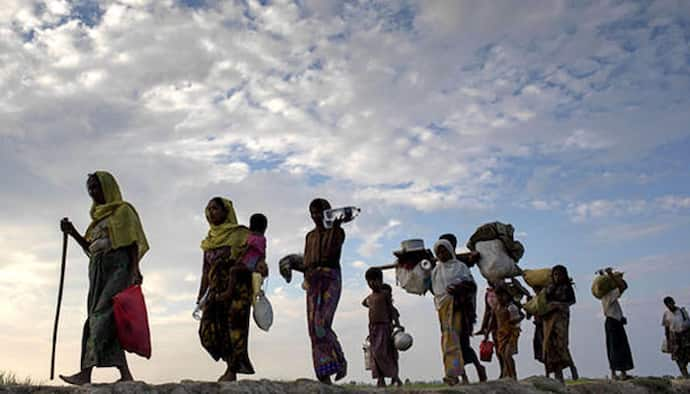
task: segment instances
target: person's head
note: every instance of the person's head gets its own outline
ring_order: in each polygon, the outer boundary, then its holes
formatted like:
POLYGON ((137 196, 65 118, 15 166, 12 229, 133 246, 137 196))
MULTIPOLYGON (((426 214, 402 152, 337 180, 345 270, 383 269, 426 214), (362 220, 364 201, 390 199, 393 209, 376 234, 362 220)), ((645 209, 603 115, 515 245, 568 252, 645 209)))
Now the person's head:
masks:
POLYGON ((96 204, 105 204, 106 202, 105 195, 102 186, 98 177, 95 173, 93 173, 88 175, 87 181, 86 186, 87 184, 87 190, 89 195, 96 204))
POLYGON ((315 224, 319 228, 323 228, 323 212, 326 210, 331 209, 331 204, 325 199, 321 198, 317 198, 312 200, 309 206, 310 213, 311 217, 315 224))
POLYGON ((441 262, 446 262, 455 258, 454 249, 449 241, 443 239, 439 239, 434 245, 434 253, 437 259, 441 262))
POLYGON ((663 301, 667 308, 672 311, 675 311, 676 307, 675 301, 672 297, 668 296, 666 297, 665 297, 663 301))
POLYGON ((557 265, 552 268, 552 282, 557 285, 568 284, 572 284, 572 281, 568 274, 567 268, 562 265, 557 265))
POLYGON ((455 251, 456 247, 457 249, 457 239, 455 235, 451 233, 447 233, 440 236, 439 239, 443 239, 449 241, 455 251))
POLYGON ((381 290, 383 285, 383 275, 382 270, 378 268, 373 267, 368 269, 365 273, 365 278, 369 286, 372 290, 376 292, 381 290))
POLYGON ((260 213, 254 213, 250 218, 250 225, 249 227, 251 232, 257 233, 264 234, 267 228, 267 217, 260 213))
POLYGON ((229 213, 227 208, 222 198, 220 197, 213 197, 208 203, 206 208, 207 218, 212 225, 219 225, 225 222, 227 218, 229 213))
POLYGON ((512 297, 506 286, 502 285, 500 285, 495 287, 495 294, 498 301, 500 305, 506 306, 512 302, 512 297))

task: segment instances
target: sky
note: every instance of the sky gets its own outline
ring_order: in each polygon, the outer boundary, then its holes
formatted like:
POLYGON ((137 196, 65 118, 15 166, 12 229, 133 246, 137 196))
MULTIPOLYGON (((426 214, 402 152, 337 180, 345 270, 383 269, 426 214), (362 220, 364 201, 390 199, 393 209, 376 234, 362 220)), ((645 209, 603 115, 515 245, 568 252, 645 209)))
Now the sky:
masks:
MULTIPOLYGON (((362 216, 344 226, 347 234, 342 260, 344 289, 334 325, 349 361, 348 380, 372 382, 363 365, 362 343, 367 334, 367 312, 359 303, 368 293, 363 276, 367 266, 389 264, 403 239, 423 238, 429 247, 442 233, 453 232, 463 245, 480 224, 497 220, 513 224, 527 251, 519 265, 535 269, 565 263, 575 281, 578 301, 571 316, 571 351, 582 376, 602 377, 607 373, 602 308, 589 292, 595 270, 609 266, 625 271, 630 288, 622 300, 638 376, 678 373, 669 356, 661 354, 663 297, 672 294, 682 306, 690 303, 690 3, 683 1, 471 1, 169 0, 4 0, 0 13, 0 180, 0 369, 47 383, 61 249, 60 218, 69 217, 82 232, 88 224, 90 202, 85 185, 87 174, 104 168, 117 176, 125 198, 137 207, 152 248, 141 263, 153 341, 152 360, 129 356, 135 378, 152 383, 216 379, 225 369, 206 354, 197 337, 198 324, 191 318, 203 259, 199 244, 208 229, 202 210, 212 196, 231 198, 242 223, 255 211, 268 215, 269 296, 275 312, 275 324, 267 334, 251 323, 250 354, 258 374, 248 378, 290 379, 313 376, 300 277, 288 284, 276 273, 279 257, 304 250, 304 236, 311 227, 308 205, 311 198, 326 197, 334 206, 357 205, 362 216)), ((400 356, 401 377, 413 380, 439 380, 443 375, 438 322, 431 297, 408 294, 395 286, 394 300, 416 345, 400 356)), ((57 374, 77 372, 87 289, 87 259, 72 242, 69 248, 57 354, 57 374)), ((532 322, 524 321, 517 370, 522 378, 543 371, 531 356, 532 322)), ((96 370, 97 382, 117 379, 114 369, 96 370)), ((496 362, 489 366, 490 376, 497 376, 496 362)), ((486 281, 475 271, 481 289, 486 281)))

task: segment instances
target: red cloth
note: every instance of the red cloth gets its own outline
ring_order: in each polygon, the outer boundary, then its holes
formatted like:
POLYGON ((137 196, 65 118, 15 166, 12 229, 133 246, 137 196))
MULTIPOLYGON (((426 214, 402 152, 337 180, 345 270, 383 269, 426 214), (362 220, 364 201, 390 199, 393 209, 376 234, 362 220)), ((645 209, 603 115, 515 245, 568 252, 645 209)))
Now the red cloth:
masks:
POLYGON ((494 345, 492 341, 485 340, 481 342, 480 347, 480 357, 481 361, 488 362, 490 362, 492 358, 494 345))
POLYGON ((113 297, 113 306, 118 338, 121 345, 124 350, 137 354, 148 359, 151 357, 151 346, 150 333, 145 302, 140 285, 132 285, 113 297))

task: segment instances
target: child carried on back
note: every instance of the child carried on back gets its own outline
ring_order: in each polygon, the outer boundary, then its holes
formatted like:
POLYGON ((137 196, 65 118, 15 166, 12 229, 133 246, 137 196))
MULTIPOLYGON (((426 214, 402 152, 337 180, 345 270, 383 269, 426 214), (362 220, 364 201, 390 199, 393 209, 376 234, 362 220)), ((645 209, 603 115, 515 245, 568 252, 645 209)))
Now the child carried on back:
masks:
POLYGON ((252 274, 252 303, 260 291, 264 278, 268 276, 268 268, 266 262, 266 247, 267 241, 264 234, 267 228, 267 220, 266 216, 260 213, 255 213, 250 218, 250 224, 249 228, 250 232, 247 239, 247 248, 241 260, 241 268, 249 270, 252 274))
POLYGON ((391 378, 391 384, 403 385, 398 375, 398 352, 395 347, 392 335, 394 326, 399 326, 399 313, 393 304, 390 286, 383 283, 383 275, 381 270, 377 268, 369 268, 364 275, 372 293, 363 300, 362 305, 369 309, 369 339, 371 346, 371 363, 372 377, 377 380, 377 386, 386 387, 385 377, 391 378))

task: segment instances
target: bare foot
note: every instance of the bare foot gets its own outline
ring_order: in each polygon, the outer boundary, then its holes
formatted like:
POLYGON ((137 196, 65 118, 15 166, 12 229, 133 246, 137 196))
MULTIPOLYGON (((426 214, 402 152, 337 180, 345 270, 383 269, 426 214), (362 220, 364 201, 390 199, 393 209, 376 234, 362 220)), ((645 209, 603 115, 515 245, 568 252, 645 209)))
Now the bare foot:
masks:
POLYGON ((478 366, 477 367, 477 372, 479 379, 480 382, 486 382, 487 380, 486 368, 480 365, 478 366))
POLYGON ((379 378, 377 381, 377 387, 386 387, 385 379, 383 378, 379 378))
POLYGON ((397 387, 401 387, 403 384, 399 377, 396 377, 392 379, 391 384, 397 386, 397 387))
POLYGON ((330 376, 323 376, 325 377, 320 377, 318 378, 319 382, 323 384, 330 385, 332 384, 332 382, 330 378, 330 376))
POLYGON ((335 377, 335 381, 338 381, 344 378, 347 374, 347 367, 345 366, 343 366, 338 372, 335 377))
POLYGON ((237 380, 237 378, 236 373, 228 369, 218 380, 220 382, 233 382, 237 380))
POLYGON ((91 376, 90 371, 84 370, 80 372, 70 376, 59 375, 60 379, 69 384, 81 386, 82 385, 91 383, 91 376))
POLYGON ((121 375, 121 378, 116 382, 124 382, 133 381, 133 377, 130 371, 127 367, 123 367, 125 368, 120 368, 119 371, 121 375))
POLYGON ((459 383, 459 379, 456 377, 444 377, 443 380, 444 383, 449 386, 454 386, 458 384, 459 383))

